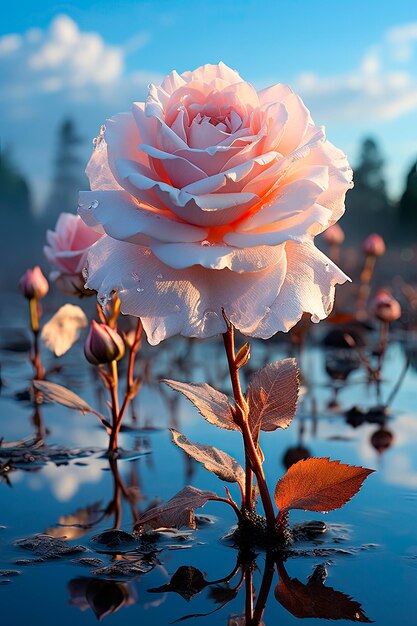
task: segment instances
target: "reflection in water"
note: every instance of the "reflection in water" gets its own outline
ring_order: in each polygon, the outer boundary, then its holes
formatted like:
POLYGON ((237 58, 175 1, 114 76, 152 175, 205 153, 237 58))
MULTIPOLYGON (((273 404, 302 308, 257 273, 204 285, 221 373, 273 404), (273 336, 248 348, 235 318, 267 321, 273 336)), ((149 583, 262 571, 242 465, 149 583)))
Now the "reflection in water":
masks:
POLYGON ((258 570, 257 558, 253 554, 245 555, 239 554, 236 565, 228 575, 220 579, 211 581, 207 580, 201 571, 192 566, 181 566, 174 574, 169 583, 157 588, 148 589, 152 593, 162 593, 175 592, 188 601, 208 588, 207 596, 217 607, 208 613, 190 613, 174 621, 178 622, 193 618, 205 617, 223 608, 237 596, 243 586, 244 613, 228 618, 228 626, 261 626, 267 602, 276 571, 278 576, 278 582, 274 591, 275 598, 289 613, 298 618, 318 618, 336 620, 346 620, 365 623, 370 622, 359 603, 346 594, 325 585, 328 562, 315 567, 306 584, 288 575, 283 558, 268 552, 265 558, 265 563, 260 588, 257 594, 254 584, 254 573, 258 570))
POLYGON ((68 586, 70 597, 70 605, 74 606, 83 611, 92 609, 98 620, 100 620, 124 607, 128 607, 136 603, 137 598, 133 582, 122 582, 105 580, 89 577, 80 577, 69 581, 68 586))

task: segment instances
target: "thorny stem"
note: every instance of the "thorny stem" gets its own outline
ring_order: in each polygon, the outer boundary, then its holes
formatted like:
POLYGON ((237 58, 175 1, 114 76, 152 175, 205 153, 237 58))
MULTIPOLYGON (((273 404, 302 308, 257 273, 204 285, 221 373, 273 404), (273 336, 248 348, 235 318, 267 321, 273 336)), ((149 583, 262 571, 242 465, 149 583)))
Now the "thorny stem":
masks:
MULTIPOLYGON (((239 372, 235 360, 234 335, 234 327, 226 317, 227 331, 223 334, 223 338, 227 357, 235 404, 235 421, 241 430, 243 437, 246 459, 246 471, 255 474, 268 525, 272 528, 275 523, 275 515, 270 495, 267 486, 261 460, 252 437, 248 421, 248 415, 247 404, 240 385, 239 372)), ((250 480, 250 490, 246 492, 246 506, 250 511, 253 507, 252 500, 252 480, 250 480)), ((248 481, 246 481, 246 487, 248 487, 248 481)))
POLYGON ((112 411, 112 428, 109 442, 109 446, 108 450, 110 454, 117 450, 117 440, 119 428, 118 427, 119 406, 118 393, 118 372, 117 363, 114 359, 110 364, 109 368, 110 380, 111 407, 112 411))
POLYGON ((134 374, 134 369, 136 356, 141 340, 143 327, 140 318, 138 318, 134 339, 129 354, 126 387, 124 400, 118 417, 118 421, 121 422, 121 421, 130 401, 134 398, 138 390, 135 385, 134 374))
POLYGON ((32 298, 29 302, 30 309, 31 327, 33 334, 34 339, 33 346, 33 353, 31 358, 35 371, 35 379, 39 380, 43 380, 45 375, 45 371, 41 361, 39 343, 39 332, 40 328, 39 317, 39 303, 37 298, 32 298))
MULTIPOLYGON (((241 413, 241 418, 244 419, 244 407, 247 405, 241 389, 238 371, 235 362, 235 352, 234 327, 226 320, 228 327, 228 331, 223 336, 233 391, 235 402, 235 411, 241 413)), ((253 508, 252 497, 252 482, 253 484, 252 472, 248 456, 245 448, 245 492, 242 498, 242 506, 244 506, 250 510, 253 508)))
POLYGON ((238 520, 240 520, 242 516, 241 512, 237 505, 232 499, 219 497, 218 496, 214 496, 210 498, 208 500, 222 502, 227 504, 231 506, 236 514, 238 518, 238 520))
POLYGON ((118 388, 118 370, 116 361, 111 361, 109 373, 107 377, 105 375, 104 380, 108 380, 109 384, 108 386, 111 396, 112 418, 112 425, 111 434, 109 442, 109 452, 116 452, 118 436, 121 426, 123 417, 130 402, 135 396, 138 390, 138 387, 134 378, 134 368, 136 355, 140 344, 143 326, 140 319, 138 319, 135 335, 129 354, 125 395, 121 408, 119 411, 118 388))

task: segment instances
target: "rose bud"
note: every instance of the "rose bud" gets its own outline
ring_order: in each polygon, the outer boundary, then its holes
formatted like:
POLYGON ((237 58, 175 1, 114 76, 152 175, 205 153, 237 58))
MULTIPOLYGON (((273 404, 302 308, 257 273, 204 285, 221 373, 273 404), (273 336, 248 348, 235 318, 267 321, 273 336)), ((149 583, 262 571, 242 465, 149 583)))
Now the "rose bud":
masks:
POLYGON ((37 266, 32 269, 29 269, 24 273, 19 282, 19 287, 25 298, 30 300, 34 298, 39 299, 44 297, 48 293, 49 285, 39 266, 37 266))
POLYGON ((368 236, 363 243, 363 252, 367 255, 377 257, 382 256, 385 252, 385 243, 382 237, 375 233, 368 236))
POLYGON ((338 246, 342 244, 345 238, 344 230, 336 223, 331 226, 323 233, 323 237, 327 244, 331 246, 338 246))
POLYGON ((84 353, 88 361, 95 365, 109 363, 114 360, 118 361, 124 356, 125 350, 124 341, 117 331, 104 324, 100 324, 93 320, 87 337, 84 346, 84 353))
POLYGON ((395 321, 401 317, 401 307, 399 303, 388 291, 382 289, 377 292, 372 303, 372 311, 374 316, 382 322, 391 323, 395 321))

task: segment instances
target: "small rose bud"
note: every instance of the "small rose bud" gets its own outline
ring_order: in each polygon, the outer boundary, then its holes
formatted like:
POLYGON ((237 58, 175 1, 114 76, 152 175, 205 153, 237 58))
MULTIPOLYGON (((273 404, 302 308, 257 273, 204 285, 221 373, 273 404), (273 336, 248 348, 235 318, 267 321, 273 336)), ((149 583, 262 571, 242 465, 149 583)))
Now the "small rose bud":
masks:
POLYGON ((382 322, 392 323, 401 317, 401 307, 398 301, 386 290, 380 289, 375 296, 372 303, 372 311, 374 316, 382 322))
POLYGON ((326 230, 323 234, 324 239, 328 245, 341 245, 345 239, 345 235, 343 230, 339 224, 335 223, 326 230))
POLYGON ((41 299, 48 293, 49 285, 39 266, 37 266, 32 269, 29 269, 24 273, 19 282, 19 287, 25 298, 30 300, 34 298, 41 299))
POLYGON ((375 233, 370 235, 364 240, 363 245, 363 252, 367 255, 377 257, 382 256, 385 252, 386 246, 385 248, 385 243, 382 237, 375 233))
POLYGON ((100 324, 93 320, 87 337, 84 346, 84 353, 88 361, 95 365, 109 363, 114 360, 118 361, 124 356, 125 350, 125 346, 122 338, 117 331, 104 324, 100 324))

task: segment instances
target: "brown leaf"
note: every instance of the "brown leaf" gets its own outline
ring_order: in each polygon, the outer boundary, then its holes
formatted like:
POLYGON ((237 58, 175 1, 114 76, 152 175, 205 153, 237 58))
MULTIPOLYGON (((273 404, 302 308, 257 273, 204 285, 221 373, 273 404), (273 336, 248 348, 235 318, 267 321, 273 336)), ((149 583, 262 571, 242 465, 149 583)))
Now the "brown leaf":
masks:
POLYGON ((264 431, 273 431, 279 428, 287 428, 295 416, 297 406, 299 387, 299 377, 295 359, 288 358, 268 365, 254 374, 249 383, 247 397, 249 408, 249 422, 252 432, 256 434, 260 429, 264 431))
POLYGON ((75 393, 60 385, 51 382, 40 380, 33 380, 33 386, 43 394, 48 400, 79 411, 83 413, 91 412, 97 415, 96 411, 89 406, 86 402, 75 393))
POLYGON ((328 458, 309 458, 300 461, 291 466, 285 475, 277 483, 274 495, 275 501, 281 512, 293 509, 299 509, 325 512, 339 508, 345 504, 358 492, 367 476, 375 470, 344 464, 337 460, 332 461, 328 458))
POLYGON ((210 423, 222 428, 230 430, 238 429, 233 420, 232 409, 229 403, 226 395, 218 391, 206 383, 185 383, 166 379, 161 380, 174 390, 179 392, 186 396, 194 405, 205 419, 210 423))
POLYGON ((157 507, 150 509, 141 515, 135 527, 135 529, 145 526, 149 526, 153 528, 175 528, 179 529, 184 526, 195 529, 196 525, 194 510, 203 506, 212 498, 217 496, 214 492, 200 490, 192 486, 187 486, 174 496, 167 502, 157 507))
POLYGON ((296 578, 290 578, 285 572, 284 577, 280 567, 280 580, 275 590, 275 596, 278 602, 288 611, 297 618, 316 618, 337 620, 342 619, 358 622, 367 623, 371 621, 366 616, 359 603, 347 595, 330 587, 326 587, 319 581, 314 580, 305 585, 296 578))
POLYGON ((174 429, 170 429, 172 433, 174 443, 186 452, 190 456, 198 462, 202 463, 207 470, 214 473, 222 480, 229 482, 238 482, 243 488, 245 481, 245 472, 239 463, 232 457, 226 453, 216 448, 206 444, 202 444, 189 441, 185 436, 174 429))

